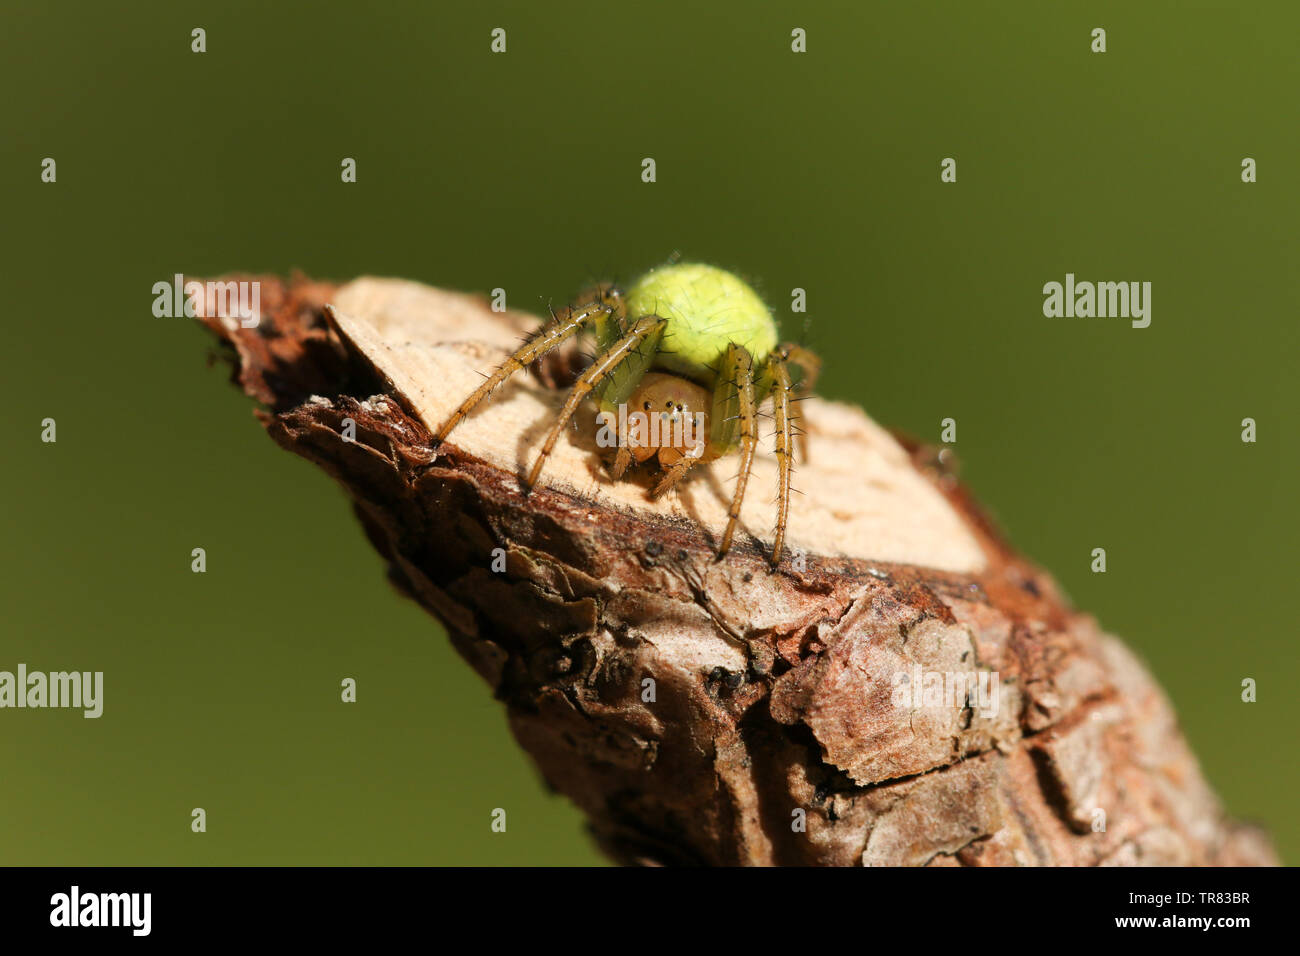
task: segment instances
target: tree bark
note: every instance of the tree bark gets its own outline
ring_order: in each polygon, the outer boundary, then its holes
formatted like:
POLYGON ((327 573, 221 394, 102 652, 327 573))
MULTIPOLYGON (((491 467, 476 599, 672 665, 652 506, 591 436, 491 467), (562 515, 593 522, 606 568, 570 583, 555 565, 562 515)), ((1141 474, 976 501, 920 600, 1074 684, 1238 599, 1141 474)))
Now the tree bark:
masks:
POLYGON ((1131 651, 1068 605, 1051 579, 1009 549, 945 467, 945 455, 888 434, 856 408, 814 399, 803 404, 810 461, 796 466, 789 555, 776 574, 766 564, 777 478, 770 448, 759 455, 742 519, 750 532, 722 562, 715 559, 736 459, 699 469, 676 496, 650 503, 644 471, 618 484, 607 479, 590 412, 565 433, 537 489, 526 497, 519 485, 582 359, 572 347, 544 361, 533 378, 518 374, 434 451, 430 432, 538 320, 490 310, 483 300, 395 280, 362 279, 343 285, 261 278, 262 319, 254 329, 212 315, 202 320, 230 348, 237 384, 267 407, 257 414, 275 442, 323 467, 347 489, 371 542, 387 560, 393 583, 444 623, 454 645, 507 706, 511 728, 549 784, 581 807, 600 846, 616 860, 629 863, 897 865, 1276 865, 1265 835, 1226 818, 1176 725, 1169 703, 1131 651), (966 674, 986 674, 986 696, 926 697, 966 674))

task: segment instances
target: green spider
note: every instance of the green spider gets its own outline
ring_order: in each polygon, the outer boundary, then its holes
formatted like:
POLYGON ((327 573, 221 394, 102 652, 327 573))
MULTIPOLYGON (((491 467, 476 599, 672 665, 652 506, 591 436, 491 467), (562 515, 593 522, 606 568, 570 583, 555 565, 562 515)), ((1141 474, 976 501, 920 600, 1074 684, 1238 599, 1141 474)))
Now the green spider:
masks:
POLYGON ((464 417, 508 378, 581 332, 595 337, 596 355, 572 386, 563 407, 524 483, 528 491, 534 486, 561 433, 586 397, 594 392, 603 429, 614 434, 618 451, 610 475, 618 481, 631 464, 655 460, 664 475, 649 495, 655 499, 670 490, 696 465, 740 451, 740 468, 718 557, 726 555, 732 544, 757 445, 759 404, 772 398, 779 480, 777 523, 770 563, 774 569, 782 557, 789 504, 793 443, 796 431, 795 392, 809 392, 820 368, 820 358, 795 343, 778 344, 778 328, 768 308, 750 286, 729 272, 703 264, 675 263, 649 271, 625 290, 601 285, 558 314, 499 367, 453 412, 436 432, 434 446, 441 444, 464 417))

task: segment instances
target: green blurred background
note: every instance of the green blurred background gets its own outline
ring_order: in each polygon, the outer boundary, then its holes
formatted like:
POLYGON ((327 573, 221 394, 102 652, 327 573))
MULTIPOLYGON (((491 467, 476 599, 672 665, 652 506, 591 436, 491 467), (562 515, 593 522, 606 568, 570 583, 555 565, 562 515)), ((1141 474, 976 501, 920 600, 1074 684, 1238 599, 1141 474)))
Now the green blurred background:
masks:
POLYGON ((422 610, 393 594, 341 491, 321 472, 268 441, 194 322, 151 316, 152 284, 175 274, 302 271, 325 279, 384 273, 466 290, 507 289, 512 307, 536 310, 600 275, 628 276, 676 251, 748 274, 798 336, 789 290, 808 289, 808 342, 827 358, 821 393, 863 405, 878 421, 935 441, 944 416, 956 418, 963 475, 1019 548, 1053 572, 1073 599, 1140 652, 1171 696, 1208 776, 1233 814, 1266 823, 1288 862, 1298 859, 1294 592, 1296 440, 1298 150, 1295 47, 1300 7, 1289 3, 532 4, 153 2, 119 4, 7 1, 0 33, 5 381, 0 668, 104 670, 105 713, 0 710, 0 862, 55 864, 238 863, 586 864, 600 861, 572 807, 547 791, 509 735, 501 709, 422 610), (1043 317, 1041 287, 1070 271, 1080 279, 1152 281, 1152 323, 1043 317), (339 703, 341 677, 358 678, 359 703, 339 703), (1091 548, 1107 548, 1109 573, 1089 573, 1091 548), (207 809, 208 833, 190 833, 190 808, 207 809), (489 53, 491 28, 507 29, 507 54, 489 53), (342 157, 358 159, 358 183, 340 183, 342 157), (208 573, 190 573, 191 548, 207 548, 208 573), (1239 702, 1244 677, 1260 681, 1257 704, 1239 702), (1259 161, 1258 184, 1240 182, 1244 156, 1259 161), (958 182, 940 183, 942 158, 958 160, 958 182), (1108 30, 1108 53, 1089 52, 1095 26, 1108 30), (40 443, 44 417, 57 419, 58 444, 40 443), (1258 444, 1239 440, 1245 416, 1258 420, 1258 444), (192 27, 207 30, 207 53, 190 53, 192 27), (57 184, 39 182, 45 156, 57 159, 57 184), (790 52, 792 28, 807 30, 808 53, 790 52), (508 832, 490 832, 494 807, 508 810, 508 832), (658 182, 640 182, 645 156, 656 158, 658 182))

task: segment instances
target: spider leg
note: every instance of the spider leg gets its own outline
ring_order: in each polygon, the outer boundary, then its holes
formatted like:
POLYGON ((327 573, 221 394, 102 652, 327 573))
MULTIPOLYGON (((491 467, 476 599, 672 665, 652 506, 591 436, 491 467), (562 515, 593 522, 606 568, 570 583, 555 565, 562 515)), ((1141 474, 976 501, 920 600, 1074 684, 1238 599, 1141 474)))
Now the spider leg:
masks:
POLYGON ((773 354, 778 357, 788 365, 796 368, 803 373, 799 378, 792 377, 792 383, 802 393, 811 392, 821 371, 822 359, 813 352, 802 346, 788 342, 780 345, 773 354))
POLYGON ((726 526, 719 548, 719 558, 724 557, 731 547, 745 494, 757 443, 757 408, 753 361, 749 352, 743 347, 733 343, 728 346, 720 367, 718 389, 722 394, 722 401, 715 397, 714 412, 714 427, 724 448, 733 446, 738 441, 741 453, 740 467, 726 526))
MULTIPOLYGON (((783 363, 800 371, 802 374, 797 380, 792 377, 793 387, 802 397, 810 394, 820 373, 822 362, 820 357, 805 347, 792 343, 782 343, 773 354, 773 358, 779 358, 783 363)), ((788 415, 798 452, 798 457, 806 464, 809 460, 806 435, 798 426, 799 414, 796 399, 789 403, 788 415)))
POLYGON ((435 447, 441 444, 470 411, 512 375, 543 356, 583 329, 592 319, 613 315, 616 308, 607 301, 597 300, 563 311, 501 364, 443 423, 434 435, 433 442, 435 447))
POLYGON ((627 436, 620 432, 619 439, 620 444, 616 454, 615 461, 610 472, 611 478, 616 481, 622 478, 632 461, 632 456, 627 446, 627 436))
POLYGON ((651 492, 650 499, 657 499, 672 489, 693 466, 703 460, 703 455, 692 457, 684 457, 670 467, 651 492))
POLYGON ((643 372, 659 342, 668 320, 654 315, 646 315, 635 321, 627 333, 598 354, 592 363, 579 377, 569 392, 564 405, 525 481, 526 488, 530 490, 535 484, 561 433, 583 400, 623 364, 632 361, 634 369, 643 372), (648 346, 648 353, 642 351, 643 346, 648 346))
POLYGON ((770 382, 775 424, 775 450, 778 466, 778 509, 776 529, 770 562, 773 569, 779 565, 783 553, 790 498, 790 478, 792 467, 792 440, 794 436, 793 412, 791 394, 794 389, 787 364, 789 360, 777 351, 768 358, 763 371, 763 379, 770 382))
MULTIPOLYGON (((602 411, 617 422, 617 451, 609 475, 615 481, 621 480, 633 461, 633 457, 629 447, 627 426, 628 422, 627 413, 619 414, 618 402, 611 400, 611 397, 622 401, 626 399, 625 389, 611 377, 599 389, 599 404, 602 411)), ((634 369, 628 369, 632 388, 640 380, 644 373, 634 369)))

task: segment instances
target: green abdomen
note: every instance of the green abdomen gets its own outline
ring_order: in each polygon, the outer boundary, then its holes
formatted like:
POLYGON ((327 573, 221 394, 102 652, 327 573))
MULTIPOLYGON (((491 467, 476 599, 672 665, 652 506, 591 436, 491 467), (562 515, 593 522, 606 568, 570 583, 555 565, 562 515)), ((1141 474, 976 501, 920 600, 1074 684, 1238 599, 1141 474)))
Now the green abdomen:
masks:
POLYGON ((729 272, 706 265, 682 263, 653 270, 639 279, 627 293, 629 320, 653 313, 670 321, 652 367, 692 378, 705 384, 711 383, 718 360, 731 342, 747 347, 757 364, 766 358, 777 344, 777 328, 769 310, 750 286, 729 272))

